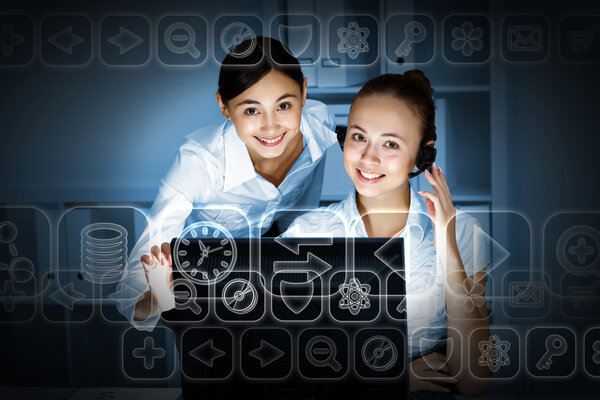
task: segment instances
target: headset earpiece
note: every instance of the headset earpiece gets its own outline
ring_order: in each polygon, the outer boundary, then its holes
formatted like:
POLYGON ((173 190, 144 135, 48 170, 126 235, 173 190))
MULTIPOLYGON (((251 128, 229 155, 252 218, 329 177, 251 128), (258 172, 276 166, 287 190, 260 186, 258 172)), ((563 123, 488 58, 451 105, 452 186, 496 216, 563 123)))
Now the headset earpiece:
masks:
POLYGON ((335 131, 337 135, 337 139, 341 149, 343 152, 344 147, 345 137, 346 137, 347 127, 345 126, 336 126, 335 131))
POLYGON ((434 146, 429 146, 422 144, 418 153, 416 161, 416 166, 419 171, 409 173, 409 178, 412 178, 418 175, 424 171, 430 168, 434 162, 436 157, 437 151, 434 146))

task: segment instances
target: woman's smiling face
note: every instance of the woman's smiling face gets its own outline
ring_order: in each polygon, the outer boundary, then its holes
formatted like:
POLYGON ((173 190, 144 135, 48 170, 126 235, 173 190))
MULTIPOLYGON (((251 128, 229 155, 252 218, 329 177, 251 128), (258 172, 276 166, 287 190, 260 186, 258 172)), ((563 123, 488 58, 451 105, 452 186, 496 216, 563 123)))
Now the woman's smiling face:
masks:
POLYGON ((415 162, 422 136, 420 119, 407 103, 390 95, 369 95, 355 99, 350 112, 346 137, 344 145, 344 164, 346 171, 352 180, 357 191, 360 195, 368 197, 377 197, 391 192, 405 185, 408 181, 408 175, 415 167, 415 162))
POLYGON ((257 158, 267 159, 282 156, 290 143, 296 143, 300 132, 301 112, 306 100, 306 79, 304 83, 304 90, 301 90, 297 82, 278 70, 272 69, 255 84, 237 96, 223 104, 217 92, 217 98, 224 116, 232 121, 240 138, 246 145, 253 160, 257 158))

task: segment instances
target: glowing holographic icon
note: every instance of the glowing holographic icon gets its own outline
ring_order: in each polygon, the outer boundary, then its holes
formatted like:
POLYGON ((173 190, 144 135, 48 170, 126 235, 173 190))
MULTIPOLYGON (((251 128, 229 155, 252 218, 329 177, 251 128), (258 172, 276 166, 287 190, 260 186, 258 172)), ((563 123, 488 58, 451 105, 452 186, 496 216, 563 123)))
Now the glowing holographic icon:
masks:
POLYGON ((164 34, 164 42, 167 48, 172 52, 176 54, 188 54, 197 60, 201 56, 201 52, 195 47, 196 39, 196 33, 192 27, 192 26, 184 22, 175 22, 168 26, 164 34))
POLYGON ((155 359, 160 359, 165 357, 166 353, 165 349, 159 347, 155 347, 154 339, 151 337, 145 337, 143 347, 134 348, 132 352, 133 357, 139 359, 143 359, 144 368, 148 370, 154 368, 155 359))
POLYGON ((255 39, 256 35, 250 26, 242 22, 233 22, 226 26, 223 30, 220 37, 220 43, 223 50, 227 52, 232 56, 238 58, 242 58, 250 54, 254 49, 256 45, 256 41, 249 42, 249 46, 246 48, 233 50, 236 46, 247 39, 255 39))
POLYGON ((596 340, 592 345, 592 350, 593 348, 594 353, 592 357, 592 361, 596 364, 599 364, 600 366, 600 340, 596 340))
POLYGON ((564 355, 568 347, 566 339, 562 336, 558 334, 552 334, 545 339, 545 345, 547 350, 536 364, 536 368, 540 371, 544 370, 544 369, 548 370, 553 362, 552 358, 556 356, 557 357, 564 355))
POLYGON ((416 44, 422 42, 426 38, 427 34, 426 28, 421 22, 413 20, 414 21, 410 21, 405 25, 404 30, 405 39, 401 42, 398 48, 396 49, 394 54, 400 57, 404 57, 409 56, 412 50, 412 44, 416 44))
POLYGON ((346 283, 339 285, 339 290, 342 297, 339 302, 340 309, 348 309, 352 315, 357 315, 361 310, 370 308, 370 301, 368 297, 371 289, 370 284, 361 284, 357 278, 351 278, 347 284, 346 283))
POLYGON ((463 56, 468 57, 472 56, 474 52, 482 50, 484 46, 482 39, 484 35, 483 29, 479 27, 474 27, 473 23, 469 21, 465 21, 460 27, 456 27, 452 29, 451 34, 453 38, 451 45, 453 50, 461 52, 463 56))
POLYGON ((510 342, 501 340, 497 335, 493 335, 486 341, 481 341, 477 344, 482 353, 478 361, 480 366, 488 366, 492 372, 496 372, 501 366, 506 366, 510 365, 510 359, 508 353, 511 346, 510 342))
POLYGON ((126 273, 125 268, 127 262, 128 242, 127 240, 128 234, 125 228, 120 225, 113 223, 94 223, 84 227, 81 231, 81 274, 86 281, 93 283, 107 284, 119 282, 123 274, 126 273))
POLYGON ((361 28, 357 23, 353 21, 346 27, 338 28, 337 33, 340 40, 337 47, 337 51, 341 53, 347 53, 350 58, 354 60, 358 57, 360 53, 367 53, 369 50, 369 46, 366 40, 369 34, 369 28, 361 28))
POLYGON ((395 344, 387 337, 379 335, 369 338, 362 347, 361 355, 363 360, 368 367, 376 371, 381 372, 389 370, 395 363, 398 357, 398 351, 395 344))
POLYGON ((237 249, 234 238, 226 228, 219 224, 208 221, 199 221, 187 227, 173 245, 173 259, 175 267, 183 274, 185 278, 196 284, 207 285, 213 284, 222 280, 229 274, 235 265, 237 257, 237 249))
POLYGON ((245 314, 253 310, 258 302, 258 294, 256 288, 249 281, 239 278, 231 281, 224 287, 222 297, 223 303, 228 310, 237 314, 245 314))

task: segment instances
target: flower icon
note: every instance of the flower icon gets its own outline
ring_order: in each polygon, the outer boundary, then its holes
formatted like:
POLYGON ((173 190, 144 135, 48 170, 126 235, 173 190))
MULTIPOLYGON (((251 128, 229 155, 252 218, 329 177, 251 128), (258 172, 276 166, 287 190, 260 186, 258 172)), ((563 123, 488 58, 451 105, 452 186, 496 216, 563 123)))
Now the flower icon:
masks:
POLYGON ((471 278, 467 277, 462 284, 458 284, 453 287, 455 293, 454 300, 455 305, 462 306, 465 312, 472 312, 477 307, 483 306, 485 302, 484 294, 485 290, 484 286, 480 283, 476 282, 471 278))
POLYGON ((463 56, 469 57, 476 51, 483 49, 483 43, 481 39, 483 36, 483 30, 478 27, 474 27, 470 21, 466 21, 459 27, 452 28, 451 34, 454 39, 451 45, 453 50, 458 51, 460 50, 463 56))

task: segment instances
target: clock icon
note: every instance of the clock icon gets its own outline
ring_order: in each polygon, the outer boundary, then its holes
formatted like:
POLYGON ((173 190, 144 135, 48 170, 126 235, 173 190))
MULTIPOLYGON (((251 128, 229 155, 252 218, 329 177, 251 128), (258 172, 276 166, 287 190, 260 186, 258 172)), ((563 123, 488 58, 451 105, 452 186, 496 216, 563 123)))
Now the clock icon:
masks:
POLYGON ((188 226, 174 243, 172 252, 175 265, 180 272, 191 281, 203 285, 209 285, 220 281, 226 277, 235 266, 237 251, 235 241, 228 230, 220 224, 208 221, 200 221, 188 226))

